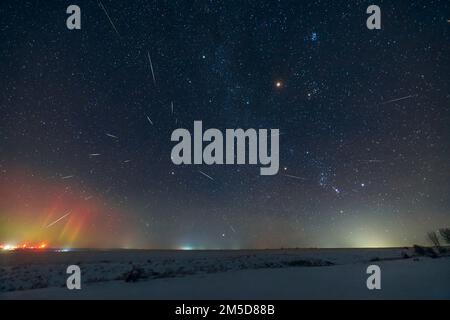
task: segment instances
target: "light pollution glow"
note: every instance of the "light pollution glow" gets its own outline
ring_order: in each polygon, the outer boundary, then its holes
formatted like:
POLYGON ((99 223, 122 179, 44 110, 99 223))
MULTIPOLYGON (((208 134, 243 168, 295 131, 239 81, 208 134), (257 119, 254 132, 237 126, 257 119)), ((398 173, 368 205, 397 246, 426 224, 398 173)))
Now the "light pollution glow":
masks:
POLYGON ((0 243, 4 250, 19 248, 28 249, 51 247, 119 247, 128 240, 123 237, 131 234, 129 226, 125 223, 122 214, 107 205, 105 201, 97 196, 87 197, 86 192, 73 181, 54 179, 42 179, 22 168, 1 178, 8 183, 0 183, 0 243))
MULTIPOLYGON (((299 231, 293 230, 288 220, 272 221, 262 218, 253 224, 254 232, 264 234, 264 227, 270 224, 273 229, 286 230, 283 234, 273 233, 252 243, 245 243, 239 238, 225 246, 210 241, 206 235, 178 234, 166 235, 166 243, 149 241, 139 237, 139 224, 133 223, 131 211, 120 212, 95 192, 77 184, 76 177, 71 179, 61 179, 57 177, 44 178, 25 168, 20 168, 3 175, 0 185, 0 249, 7 251, 15 249, 35 249, 43 245, 47 248, 138 248, 191 250, 214 249, 243 249, 252 248, 259 249, 287 247, 321 247, 325 248, 348 247, 392 247, 426 243, 426 229, 422 228, 422 224, 416 222, 426 219, 419 214, 398 215, 395 221, 386 221, 375 219, 380 213, 361 209, 362 214, 342 219, 326 232, 319 233, 309 230, 299 231), (403 232, 410 229, 413 232, 403 232)), ((446 224, 446 214, 436 215, 435 228, 446 224)), ((263 213, 258 214, 264 218, 263 213)))

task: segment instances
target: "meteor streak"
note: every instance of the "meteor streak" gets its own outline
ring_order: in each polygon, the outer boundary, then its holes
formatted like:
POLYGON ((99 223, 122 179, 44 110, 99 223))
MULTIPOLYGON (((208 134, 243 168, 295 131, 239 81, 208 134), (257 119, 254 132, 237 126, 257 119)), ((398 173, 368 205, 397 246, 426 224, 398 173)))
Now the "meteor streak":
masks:
POLYGON ((68 213, 59 218, 48 225, 45 227, 48 228, 55 224, 61 220, 66 217, 71 213, 69 211, 68 213))
POLYGON ((211 180, 215 181, 214 180, 212 177, 205 173, 199 170, 200 173, 211 180))
POLYGON ((116 32, 120 39, 120 36, 121 38, 120 34, 117 29, 109 15, 106 9, 103 4, 99 1, 99 5, 102 9, 106 15, 115 32, 116 32))
POLYGON ((106 133, 107 136, 113 138, 118 139, 118 137, 112 134, 106 133))
POLYGON ((412 98, 418 96, 416 95, 408 95, 403 97, 390 100, 387 101, 382 103, 382 105, 391 103, 407 99, 412 98))
POLYGON ((306 180, 308 179, 301 177, 293 175, 285 174, 284 175, 284 176, 295 179, 302 180, 306 180))
POLYGON ((155 87, 156 85, 156 80, 155 76, 152 62, 149 51, 147 51, 147 54, 151 70, 153 80, 155 87))

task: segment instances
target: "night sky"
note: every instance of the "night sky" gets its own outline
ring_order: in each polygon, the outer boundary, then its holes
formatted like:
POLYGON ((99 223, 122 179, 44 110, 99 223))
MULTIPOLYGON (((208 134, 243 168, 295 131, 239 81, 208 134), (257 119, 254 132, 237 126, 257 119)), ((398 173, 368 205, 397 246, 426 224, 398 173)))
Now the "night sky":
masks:
POLYGON ((254 248, 403 246, 426 242, 426 232, 450 225, 450 1, 225 1, 0 1, 0 243, 45 242, 52 246, 140 248, 227 249, 254 248), (173 165, 170 156, 175 142, 169 140, 174 129, 185 128, 192 132, 194 120, 202 120, 204 128, 280 129, 280 170, 276 176, 260 176, 259 165, 173 165), (72 3, 81 7, 81 30, 66 29, 66 7, 72 3), (366 8, 373 3, 381 7, 382 30, 368 30, 366 8))

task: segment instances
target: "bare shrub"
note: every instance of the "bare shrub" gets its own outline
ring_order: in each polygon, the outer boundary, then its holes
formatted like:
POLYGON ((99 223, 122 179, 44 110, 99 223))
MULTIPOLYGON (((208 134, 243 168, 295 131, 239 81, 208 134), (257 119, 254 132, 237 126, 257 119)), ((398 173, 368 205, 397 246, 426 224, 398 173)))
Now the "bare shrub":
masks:
POLYGON ((125 282, 135 282, 141 279, 142 279, 146 278, 144 270, 141 268, 140 268, 133 266, 133 268, 128 272, 127 272, 123 275, 125 282))
POLYGON ((446 248, 442 247, 440 241, 439 236, 437 232, 433 231, 434 232, 429 232, 428 231, 427 236, 430 241, 434 246, 437 251, 441 254, 446 253, 446 248))
POLYGON ((441 247, 440 241, 438 237, 438 234, 434 231, 427 233, 427 236, 430 242, 437 248, 441 247))

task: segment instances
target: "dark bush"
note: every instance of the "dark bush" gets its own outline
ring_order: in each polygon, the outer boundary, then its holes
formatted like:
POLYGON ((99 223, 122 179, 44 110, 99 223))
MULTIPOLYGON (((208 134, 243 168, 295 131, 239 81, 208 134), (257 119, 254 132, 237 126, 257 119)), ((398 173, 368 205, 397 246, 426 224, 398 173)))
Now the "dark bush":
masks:
POLYGON ((406 252, 402 252, 402 258, 405 259, 409 259, 410 257, 410 255, 406 252))
POLYGON ((145 278, 145 274, 144 269, 133 266, 132 270, 124 274, 124 278, 125 282, 135 282, 141 279, 145 278))
POLYGON ((425 256, 433 258, 437 258, 438 257, 436 253, 432 248, 420 246, 418 245, 414 245, 414 251, 417 255, 421 256, 425 256))
POLYGON ((308 267, 319 266, 330 266, 335 264, 333 263, 328 261, 320 260, 291 260, 293 261, 288 261, 284 263, 285 265, 290 266, 304 266, 308 267))

